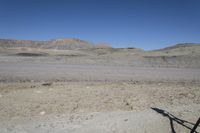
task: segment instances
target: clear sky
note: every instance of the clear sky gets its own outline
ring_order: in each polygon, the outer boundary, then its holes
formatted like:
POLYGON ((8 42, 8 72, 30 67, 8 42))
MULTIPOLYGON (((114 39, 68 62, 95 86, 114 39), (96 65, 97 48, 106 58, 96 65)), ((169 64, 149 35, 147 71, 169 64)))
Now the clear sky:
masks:
POLYGON ((89 41, 95 43, 99 43, 106 42, 112 44, 113 47, 135 47, 142 48, 147 50, 152 49, 161 48, 178 43, 189 42, 193 42, 200 43, 200 0, 0 0, 0 38, 22 39, 27 40, 44 40, 62 38, 77 38, 89 41))

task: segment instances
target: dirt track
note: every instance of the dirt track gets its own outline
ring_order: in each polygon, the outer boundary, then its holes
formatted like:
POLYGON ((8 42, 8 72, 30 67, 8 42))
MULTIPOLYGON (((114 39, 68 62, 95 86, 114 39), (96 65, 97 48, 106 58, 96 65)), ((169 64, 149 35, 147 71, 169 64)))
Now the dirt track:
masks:
POLYGON ((142 67, 144 68, 133 67, 117 66, 83 65, 73 65, 63 64, 31 63, 33 64, 27 63, 0 63, 0 81, 6 81, 10 82, 21 81, 32 81, 30 80, 39 81, 106 81, 110 82, 121 81, 145 81, 168 82, 196 82, 200 81, 200 69, 194 69, 172 68, 148 68, 142 67))

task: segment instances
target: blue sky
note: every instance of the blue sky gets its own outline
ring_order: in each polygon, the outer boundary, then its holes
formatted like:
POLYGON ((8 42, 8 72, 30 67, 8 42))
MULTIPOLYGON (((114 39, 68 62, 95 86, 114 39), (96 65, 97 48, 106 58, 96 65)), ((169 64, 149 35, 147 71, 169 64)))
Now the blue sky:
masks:
POLYGON ((0 38, 22 39, 27 40, 44 40, 62 38, 77 38, 89 41, 95 43, 102 43, 104 42, 109 43, 114 47, 135 47, 142 48, 147 50, 161 48, 178 43, 191 42, 200 43, 200 0, 0 0, 0 38))

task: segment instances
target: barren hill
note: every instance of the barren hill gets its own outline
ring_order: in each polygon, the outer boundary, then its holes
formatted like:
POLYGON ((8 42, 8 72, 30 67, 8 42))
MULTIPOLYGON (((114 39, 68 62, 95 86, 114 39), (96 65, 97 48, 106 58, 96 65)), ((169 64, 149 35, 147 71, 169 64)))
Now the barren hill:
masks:
POLYGON ((18 40, 4 39, 0 39, 0 47, 8 48, 21 47, 37 48, 52 49, 85 49, 94 47, 91 43, 78 39, 58 39, 46 41, 40 41, 24 40, 18 40))
POLYGON ((16 40, 0 39, 0 58, 0 62, 8 62, 7 58, 11 59, 15 62, 28 61, 32 62, 53 63, 51 62, 58 63, 76 64, 78 65, 82 64, 83 65, 87 64, 92 65, 107 65, 111 66, 115 65, 120 66, 146 67, 173 67, 180 68, 178 67, 185 68, 200 68, 200 44, 195 44, 197 43, 191 44, 186 43, 182 44, 179 44, 158 50, 146 51, 136 48, 113 48, 106 44, 101 44, 95 45, 89 42, 78 39, 60 39, 45 41, 34 41, 16 40))
POLYGON ((181 43, 171 46, 161 49, 159 50, 167 50, 178 49, 182 48, 180 49, 186 48, 199 47, 200 43, 181 43))

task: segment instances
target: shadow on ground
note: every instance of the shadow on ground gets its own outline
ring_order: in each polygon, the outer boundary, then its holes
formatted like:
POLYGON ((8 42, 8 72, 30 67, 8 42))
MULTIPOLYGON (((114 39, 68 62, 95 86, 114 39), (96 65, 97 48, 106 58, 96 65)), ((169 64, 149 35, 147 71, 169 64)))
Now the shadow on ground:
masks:
POLYGON ((191 132, 189 133, 197 133, 199 132, 195 131, 198 126, 199 128, 200 118, 199 119, 196 123, 197 124, 190 122, 189 122, 185 120, 179 118, 164 110, 158 108, 154 108, 152 107, 150 108, 158 113, 162 114, 163 116, 168 118, 170 122, 171 130, 172 133, 176 133, 174 126, 174 122, 175 122, 184 127, 190 130, 191 132))

